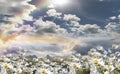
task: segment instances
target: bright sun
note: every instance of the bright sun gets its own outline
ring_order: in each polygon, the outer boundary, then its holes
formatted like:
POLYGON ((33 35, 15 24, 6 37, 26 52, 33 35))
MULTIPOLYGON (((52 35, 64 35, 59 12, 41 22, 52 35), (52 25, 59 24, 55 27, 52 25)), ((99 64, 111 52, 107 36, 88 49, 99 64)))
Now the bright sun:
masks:
POLYGON ((52 0, 52 3, 56 5, 64 5, 68 3, 68 0, 52 0))

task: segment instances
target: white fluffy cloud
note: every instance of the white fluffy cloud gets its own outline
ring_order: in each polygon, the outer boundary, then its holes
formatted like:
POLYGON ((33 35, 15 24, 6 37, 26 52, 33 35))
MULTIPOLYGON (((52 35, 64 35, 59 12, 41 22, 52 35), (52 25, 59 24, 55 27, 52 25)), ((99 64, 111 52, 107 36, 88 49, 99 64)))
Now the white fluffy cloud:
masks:
MULTIPOLYGON (((72 32, 76 34, 76 32, 79 36, 80 33, 89 34, 93 34, 100 33, 102 30, 99 28, 101 27, 96 24, 92 24, 94 25, 89 24, 81 25, 79 22, 81 19, 75 15, 71 14, 64 14, 64 16, 60 16, 63 14, 58 12, 54 9, 51 9, 46 12, 48 15, 49 16, 62 17, 60 18, 66 22, 65 26, 66 24, 68 27, 67 26, 67 31, 68 31, 72 32)), ((34 23, 36 24, 40 24, 40 25, 44 24, 45 28, 46 26, 49 27, 45 24, 51 24, 47 22, 49 21, 44 22, 40 20, 39 20, 34 23)), ((53 30, 51 31, 55 32, 55 28, 56 28, 58 32, 59 28, 61 31, 60 26, 58 27, 58 24, 57 26, 57 27, 56 27, 54 22, 51 23, 54 23, 54 30, 50 29, 50 25, 49 28, 49 30, 47 31, 53 30)), ((64 29, 62 29, 63 32, 66 32, 66 30, 64 29)), ((71 34, 70 32, 69 34, 71 34)))
POLYGON ((116 16, 112 16, 108 18, 111 20, 118 20, 120 23, 120 14, 116 16))
POLYGON ((80 30, 86 33, 90 34, 99 33, 101 31, 100 26, 99 26, 96 24, 90 25, 92 24, 85 24, 87 25, 82 25, 80 26, 80 30))
POLYGON ((72 27, 71 30, 76 33, 79 34, 86 34, 84 35, 90 34, 94 34, 102 32, 103 31, 99 28, 101 27, 96 24, 90 25, 92 24, 86 24, 84 25, 80 25, 80 27, 76 28, 72 27))
POLYGON ((52 16, 53 17, 57 17, 63 14, 58 12, 54 9, 50 9, 46 12, 47 14, 47 15, 51 17, 52 16))
POLYGON ((69 14, 65 14, 63 18, 64 20, 69 21, 80 21, 80 18, 75 15, 69 14))
POLYGON ((115 16, 113 16, 108 19, 114 20, 118 17, 115 16))
POLYGON ((43 21, 42 18, 40 18, 34 22, 34 27, 36 31, 36 32, 41 34, 42 33, 54 33, 52 34, 56 33, 58 34, 61 33, 59 34, 63 33, 61 34, 66 33, 68 32, 63 28, 62 28, 58 25, 55 23, 51 21, 43 21))
POLYGON ((33 16, 25 15, 27 16, 24 16, 23 20, 29 21, 33 21, 33 16))

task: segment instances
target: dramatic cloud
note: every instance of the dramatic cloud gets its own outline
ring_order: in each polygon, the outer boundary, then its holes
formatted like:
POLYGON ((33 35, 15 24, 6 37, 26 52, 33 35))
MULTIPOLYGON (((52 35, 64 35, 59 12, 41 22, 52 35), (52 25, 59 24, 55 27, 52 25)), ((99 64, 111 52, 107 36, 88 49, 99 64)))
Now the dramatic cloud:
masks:
POLYGON ((40 34, 49 33, 53 33, 54 35, 54 33, 58 34, 61 33, 62 34, 67 33, 66 29, 62 28, 60 28, 60 26, 55 23, 51 21, 43 21, 42 18, 40 18, 34 22, 34 27, 36 31, 36 33, 40 34))
MULTIPOLYGON (((75 51, 84 53, 91 48, 98 46, 103 46, 106 48, 110 47, 113 44, 118 44, 119 46, 120 40, 119 36, 120 30, 120 24, 118 23, 110 23, 107 25, 106 25, 104 31, 99 25, 95 24, 86 24, 84 25, 80 23, 81 19, 77 15, 71 14, 64 14, 56 10, 53 5, 48 6, 48 11, 46 11, 46 15, 41 16, 37 16, 41 18, 34 18, 34 16, 30 15, 31 11, 35 10, 37 8, 33 5, 32 5, 28 3, 32 0, 10 0, 12 1, 6 0, 0 0, 0 7, 1 11, 0 12, 0 17, 1 15, 3 16, 2 19, 10 22, 7 25, 5 22, 1 23, 0 28, 0 45, 8 47, 11 46, 10 48, 4 48, 12 51, 8 51, 8 53, 14 52, 16 53, 15 49, 16 50, 20 49, 15 47, 21 47, 21 49, 30 51, 30 54, 35 53, 44 55, 51 54, 57 55, 68 54, 75 51), (14 41, 14 43, 9 43, 12 41, 14 41), (29 24, 26 24, 26 22, 29 22, 29 24), (9 5, 8 3, 9 1, 9 5)), ((113 16, 108 19, 109 21, 120 20, 120 15, 116 16, 113 16)), ((100 0, 102 1, 104 0, 100 0)))

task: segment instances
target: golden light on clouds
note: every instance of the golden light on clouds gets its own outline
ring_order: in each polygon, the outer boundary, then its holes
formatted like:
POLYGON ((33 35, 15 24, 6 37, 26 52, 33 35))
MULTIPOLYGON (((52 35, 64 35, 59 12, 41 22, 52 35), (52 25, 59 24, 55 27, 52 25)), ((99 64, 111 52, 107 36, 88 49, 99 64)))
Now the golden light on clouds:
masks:
POLYGON ((24 41, 26 43, 41 43, 52 44, 56 44, 61 46, 65 49, 70 50, 76 45, 80 43, 80 39, 74 39, 66 37, 61 36, 57 36, 51 35, 53 36, 46 35, 42 35, 44 36, 19 36, 17 39, 17 41, 24 41))
POLYGON ((17 33, 11 34, 10 35, 5 33, 5 31, 0 31, 0 47, 2 47, 12 44, 13 40, 14 42, 18 36, 18 34, 17 33))

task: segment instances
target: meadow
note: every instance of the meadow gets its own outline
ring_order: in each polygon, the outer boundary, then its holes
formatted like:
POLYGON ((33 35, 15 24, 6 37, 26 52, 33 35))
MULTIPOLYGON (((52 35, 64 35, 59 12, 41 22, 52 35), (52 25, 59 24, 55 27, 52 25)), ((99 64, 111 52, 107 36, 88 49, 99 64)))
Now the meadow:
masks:
POLYGON ((110 47, 111 48, 105 49, 101 46, 97 46, 96 48, 91 48, 87 55, 82 55, 79 53, 72 54, 68 56, 62 56, 64 57, 56 56, 52 56, 48 55, 45 57, 43 57, 35 55, 27 55, 24 53, 17 54, 16 56, 11 54, 7 55, 4 55, 0 57, 0 74, 120 74, 120 59, 119 46, 114 44, 110 47))

